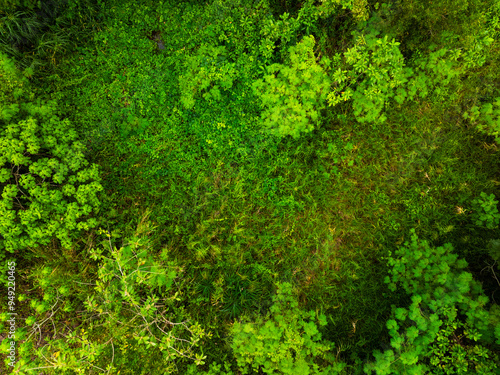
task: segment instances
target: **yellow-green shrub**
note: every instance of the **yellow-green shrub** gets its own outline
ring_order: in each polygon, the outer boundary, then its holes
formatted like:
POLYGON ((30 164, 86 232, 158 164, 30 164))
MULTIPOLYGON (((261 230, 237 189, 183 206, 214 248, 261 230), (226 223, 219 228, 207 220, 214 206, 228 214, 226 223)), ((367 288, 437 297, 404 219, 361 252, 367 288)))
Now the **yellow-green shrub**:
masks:
POLYGON ((69 248, 81 230, 87 230, 97 224, 96 219, 88 217, 99 208, 98 192, 102 190, 98 173, 97 165, 90 165, 85 158, 83 144, 77 140, 77 134, 69 121, 60 119, 57 115, 57 104, 53 101, 43 101, 35 98, 30 92, 29 82, 19 74, 13 63, 5 55, 0 55, 0 85, 3 93, 0 97, 0 187, 1 191, 0 206, 0 260, 4 256, 4 251, 13 252, 18 249, 25 249, 48 243, 54 237, 59 239, 65 248, 69 248))
POLYGON ((259 368, 266 374, 337 374, 341 372, 346 365, 341 362, 336 362, 335 357, 332 353, 333 343, 321 339, 321 335, 315 322, 316 318, 321 326, 326 325, 326 318, 323 314, 318 317, 315 311, 306 312, 299 309, 297 300, 293 295, 291 283, 283 283, 278 286, 277 294, 273 299, 274 303, 266 320, 259 318, 256 322, 243 324, 237 322, 233 325, 232 332, 233 337, 232 348, 242 374, 250 373, 249 364, 255 373, 259 368))
POLYGON ((306 36, 295 46, 290 47, 289 52, 290 65, 274 64, 267 67, 267 74, 264 80, 258 79, 253 84, 254 93, 261 99, 264 109, 261 115, 264 125, 272 134, 280 136, 291 135, 297 139, 302 132, 311 132, 320 122, 320 112, 325 106, 325 101, 330 85, 330 81, 322 65, 329 66, 330 60, 324 57, 319 65, 314 54, 315 40, 313 36, 306 36))

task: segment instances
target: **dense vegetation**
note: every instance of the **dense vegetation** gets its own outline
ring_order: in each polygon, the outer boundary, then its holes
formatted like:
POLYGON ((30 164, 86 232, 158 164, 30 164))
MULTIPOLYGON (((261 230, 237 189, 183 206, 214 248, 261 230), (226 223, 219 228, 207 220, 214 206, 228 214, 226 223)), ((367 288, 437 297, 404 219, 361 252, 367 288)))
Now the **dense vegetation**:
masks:
POLYGON ((1 0, 0 7, 0 253, 2 291, 0 329, 2 373, 41 374, 500 374, 500 309, 498 305, 500 246, 499 180, 500 104, 500 0, 210 0, 200 1, 176 0, 1 0))

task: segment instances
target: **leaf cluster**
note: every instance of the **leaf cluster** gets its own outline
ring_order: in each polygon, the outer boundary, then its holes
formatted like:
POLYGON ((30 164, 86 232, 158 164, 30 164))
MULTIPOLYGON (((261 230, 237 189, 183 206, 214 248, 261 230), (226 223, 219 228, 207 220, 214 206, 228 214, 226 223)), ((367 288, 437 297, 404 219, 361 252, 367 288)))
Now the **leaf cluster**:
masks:
POLYGON ((7 89, 0 99, 0 187, 2 191, 0 202, 0 233, 2 237, 0 244, 3 253, 45 245, 54 238, 59 239, 63 247, 69 248, 79 232, 96 226, 98 221, 90 216, 98 210, 100 203, 97 194, 102 190, 97 165, 89 163, 85 157, 83 144, 77 140, 77 134, 70 122, 59 118, 57 102, 51 101, 43 101, 30 94, 30 88, 26 80, 22 79, 6 56, 0 55, 2 74, 2 83, 7 89))
POLYGON ((330 85, 330 81, 322 65, 328 66, 330 61, 324 57, 319 65, 314 54, 315 40, 313 36, 303 38, 301 42, 289 49, 291 65, 273 64, 266 67, 267 75, 262 79, 256 80, 252 85, 255 94, 261 99, 264 110, 261 115, 264 127, 272 134, 280 137, 288 135, 298 138, 301 133, 311 132, 320 122, 320 112, 324 107, 324 102, 330 85))
POLYGON ((472 201, 472 203, 475 209, 476 225, 484 227, 488 229, 493 229, 499 226, 500 220, 500 214, 497 207, 498 202, 495 198, 494 194, 489 195, 483 192, 481 192, 480 196, 472 201))
POLYGON ((278 373, 287 374, 333 374, 340 373, 346 364, 335 362, 335 357, 331 354, 332 344, 321 339, 321 335, 315 322, 316 318, 321 327, 326 325, 326 319, 324 315, 317 316, 316 312, 304 312, 299 309, 297 300, 293 295, 291 283, 280 283, 269 314, 265 319, 261 317, 251 323, 243 323, 235 322, 232 329, 232 349, 242 373, 249 373, 248 364, 255 370, 260 369, 267 374, 274 374, 278 373), (321 368, 317 361, 324 362, 321 368))
POLYGON ((398 249, 397 258, 389 257, 388 263, 392 267, 391 276, 387 276, 385 280, 391 290, 395 290, 399 285, 411 298, 412 304, 407 308, 393 308, 393 316, 386 324, 391 338, 391 349, 381 352, 377 350, 373 353, 377 361, 364 365, 365 372, 380 374, 403 373, 423 374, 429 371, 439 374, 454 374, 468 373, 487 374, 498 368, 499 358, 488 346, 496 339, 496 343, 500 345, 500 330, 492 324, 496 320, 494 311, 489 312, 485 309, 488 299, 483 293, 481 284, 474 280, 471 274, 463 270, 468 263, 452 253, 453 245, 447 244, 434 248, 426 241, 419 240, 413 229, 411 240, 398 249))

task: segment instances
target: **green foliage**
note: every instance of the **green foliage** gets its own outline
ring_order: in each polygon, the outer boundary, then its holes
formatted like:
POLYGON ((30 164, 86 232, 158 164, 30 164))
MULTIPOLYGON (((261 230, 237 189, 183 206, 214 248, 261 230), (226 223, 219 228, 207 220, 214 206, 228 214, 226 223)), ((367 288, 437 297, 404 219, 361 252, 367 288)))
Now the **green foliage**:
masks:
POLYGON ((223 364, 215 363, 210 363, 208 371, 203 371, 199 369, 196 365, 190 365, 185 375, 236 375, 231 369, 231 365, 225 360, 223 364))
POLYGON ((239 74, 235 63, 227 63, 224 55, 226 48, 222 46, 215 47, 211 45, 203 45, 197 51, 196 55, 186 58, 186 74, 179 77, 180 90, 182 93, 181 101, 186 109, 191 109, 195 105, 194 97, 198 92, 203 93, 203 96, 206 100, 213 99, 220 102, 221 96, 220 87, 225 91, 230 90, 233 85, 234 80, 238 78, 239 74))
POLYGON ((30 270, 29 278, 32 282, 33 288, 25 294, 21 294, 17 283, 18 310, 20 306, 25 315, 25 321, 15 338, 18 350, 16 363, 12 373, 25 374, 31 373, 30 369, 45 365, 49 366, 56 373, 65 373, 65 369, 74 369, 81 372, 92 369, 91 362, 103 352, 107 344, 95 342, 84 328, 76 329, 80 322, 75 312, 78 308, 82 307, 80 298, 89 292, 88 272, 77 272, 80 264, 84 270, 88 269, 89 264, 75 255, 65 263, 55 257, 45 262, 40 262, 30 270), (45 333, 44 340, 39 336, 42 331, 45 333))
POLYGON ((367 6, 367 0, 322 0, 321 5, 316 8, 319 16, 326 17, 339 8, 337 7, 342 5, 342 9, 349 9, 352 11, 354 18, 358 21, 365 21, 369 16, 369 10, 367 6))
POLYGON ((472 202, 474 208, 474 212, 475 220, 476 225, 484 227, 488 229, 492 229, 497 228, 500 222, 500 214, 497 207, 498 202, 495 198, 494 194, 489 195, 481 191, 480 197, 476 198, 472 202))
MULTIPOLYGON (((438 44, 425 44, 430 53, 426 56, 419 51, 414 53, 412 67, 405 67, 404 60, 399 48, 400 43, 393 38, 390 43, 388 33, 381 39, 375 37, 384 29, 379 13, 358 25, 359 30, 353 33, 356 44, 345 53, 345 63, 340 67, 340 54, 336 54, 332 61, 338 68, 332 76, 336 87, 328 96, 329 105, 334 106, 353 97, 353 108, 358 122, 384 123, 387 118, 382 112, 391 97, 401 105, 405 100, 414 100, 418 90, 420 98, 426 98, 432 91, 439 98, 455 97, 456 93, 449 86, 456 82, 458 77, 469 69, 484 66, 487 48, 495 41, 491 36, 495 33, 494 28, 488 27, 482 17, 480 31, 473 34, 474 43, 467 39, 451 44, 458 35, 444 31, 440 35, 439 44, 447 43, 449 47, 437 49, 438 44), (353 70, 343 69, 352 64, 353 70), (357 82, 354 88, 349 87, 357 82)), ((382 15, 391 9, 391 4, 382 4, 382 15)), ((491 116, 486 120, 489 127, 493 126, 495 120, 491 116)), ((484 111, 490 115, 491 106, 484 111)))
POLYGON ((90 24, 95 25, 97 11, 101 5, 101 1, 88 0, 42 1, 35 0, 13 1, 14 5, 5 0, 7 4, 0 3, 0 51, 16 61, 17 65, 23 69, 28 67, 35 69, 38 74, 39 68, 44 75, 48 72, 54 72, 61 57, 75 48, 76 42, 87 35, 90 24))
MULTIPOLYGON (((388 267, 379 259, 404 241, 400 234, 415 225, 425 237, 442 244, 450 241, 489 295, 495 296, 496 279, 481 271, 488 240, 493 259, 498 260, 499 228, 487 230, 473 226, 465 208, 482 191, 494 192, 498 171, 498 149, 489 137, 463 121, 463 112, 497 97, 498 15, 493 2, 472 9, 479 1, 449 1, 457 7, 450 10, 442 0, 422 6, 411 1, 380 4, 363 0, 289 0, 131 1, 70 0, 57 3, 62 13, 35 18, 25 9, 6 24, 13 30, 2 33, 10 46, 17 44, 29 67, 23 74, 32 79, 25 100, 28 84, 2 74, 2 116, 20 117, 16 100, 31 102, 40 97, 57 99, 58 107, 39 101, 74 124, 87 159, 99 164, 104 192, 99 209, 99 225, 115 230, 79 230, 80 239, 66 249, 56 240, 36 245, 35 255, 44 254, 41 262, 19 248, 15 254, 19 263, 19 315, 25 324, 17 341, 22 368, 46 367, 46 373, 195 374, 233 374, 246 372, 359 374, 372 351, 392 339, 394 357, 388 371, 418 371, 417 365, 402 365, 415 359, 415 333, 430 341, 415 362, 439 373, 469 371, 475 364, 492 373, 500 327, 500 309, 466 290, 470 276, 450 277, 444 297, 434 283, 416 305, 404 289, 389 292, 382 282, 388 267), (147 207, 154 230, 146 237, 134 231, 134 225, 147 207), (296 287, 273 297, 276 280, 288 280, 296 287), (35 67, 45 48, 54 74, 35 67), (71 41, 66 46, 51 40, 57 34, 71 41), (274 123, 268 130, 282 138, 263 133, 266 119, 274 123), (332 89, 333 106, 324 107, 326 98, 332 89), (353 104, 338 95, 352 91, 353 104), (362 122, 384 123, 380 126, 358 126, 362 122), (42 30, 22 28, 40 22, 42 30), (419 314, 434 319, 422 321, 419 314)), ((433 267, 411 265, 397 282, 415 282, 410 271, 421 269, 422 277, 440 278, 433 267)), ((478 114, 472 123, 487 124, 478 114)))
POLYGON ((387 328, 391 336, 392 349, 382 352, 374 351, 376 362, 365 364, 365 373, 390 374, 423 374, 429 371, 438 374, 488 374, 498 367, 499 361, 498 356, 484 345, 492 344, 495 336, 499 344, 498 330, 493 333, 492 317, 485 308, 488 298, 483 294, 481 284, 474 280, 471 274, 462 270, 468 265, 466 261, 458 259, 450 243, 433 249, 427 241, 420 241, 412 229, 411 242, 407 242, 396 252, 397 258, 389 257, 389 264, 392 268, 385 281, 393 292, 399 285, 411 297, 412 303, 408 308, 394 308, 391 317, 387 322, 387 328))
POLYGON ((264 319, 260 317, 254 323, 243 323, 235 322, 232 329, 232 349, 242 373, 249 373, 248 364, 255 371, 260 369, 268 374, 298 374, 333 374, 340 373, 346 364, 335 362, 335 358, 330 352, 333 344, 323 340, 314 320, 317 318, 320 326, 326 325, 326 319, 324 315, 317 316, 316 312, 304 312, 299 310, 297 300, 293 295, 292 286, 288 283, 281 283, 273 300, 273 305, 270 310, 270 314, 264 319), (321 368, 318 363, 322 363, 321 368))
POLYGON ((84 146, 78 141, 76 132, 68 120, 61 120, 57 115, 58 107, 54 101, 45 102, 35 98, 29 91, 29 85, 16 71, 11 61, 1 54, 2 86, 6 88, 0 100, 1 111, 0 120, 0 186, 2 190, 2 197, 0 201, 0 247, 2 256, 5 250, 9 252, 47 244, 54 238, 59 239, 63 247, 67 248, 71 247, 74 239, 78 238, 79 232, 96 226, 97 220, 88 216, 97 211, 100 204, 97 195, 102 189, 96 164, 90 165, 84 155, 84 146))
POLYGON ((500 144, 500 97, 496 97, 494 103, 485 103, 479 106, 475 105, 471 107, 470 112, 466 111, 462 114, 464 119, 469 119, 480 131, 492 136, 494 136, 496 141, 500 144))
MULTIPOLYGON (((134 367, 148 369, 152 364, 157 370, 172 371, 175 358, 187 358, 203 365, 203 354, 195 353, 197 344, 207 333, 196 323, 190 323, 189 319, 174 323, 171 308, 179 314, 181 310, 172 308, 178 299, 178 293, 172 290, 173 283, 180 271, 172 262, 161 259, 155 259, 150 255, 146 239, 135 237, 121 247, 112 249, 110 256, 104 255, 105 250, 101 248, 90 251, 91 258, 100 262, 94 293, 86 290, 86 300, 82 302, 86 309, 83 313, 84 322, 79 329, 52 333, 52 337, 45 345, 37 346, 35 342, 37 329, 46 325, 49 319, 55 318, 58 311, 71 312, 75 306, 70 300, 81 295, 75 295, 73 285, 66 280, 52 276, 50 267, 42 267, 38 273, 38 284, 43 290, 43 299, 31 299, 33 315, 26 320, 32 328, 27 340, 22 345, 22 355, 16 367, 19 374, 29 373, 30 369, 41 366, 46 366, 56 373, 66 373, 69 369, 81 373, 93 373, 97 370, 112 369, 123 372, 135 362, 134 367), (155 349, 154 364, 149 362, 147 353, 155 349)), ((102 245, 106 245, 108 241, 103 241, 102 245)))
MULTIPOLYGON (((328 96, 328 102, 331 107, 345 100, 354 99, 353 106, 356 117, 359 122, 385 122, 386 116, 381 113, 387 99, 395 96, 394 90, 407 81, 405 69, 403 67, 403 59, 398 47, 399 43, 394 40, 388 41, 387 35, 382 39, 375 38, 379 33, 375 31, 367 35, 359 37, 355 46, 344 53, 346 64, 352 64, 354 69, 349 71, 338 68, 333 74, 333 78, 336 83, 336 87, 328 96), (350 86, 355 83, 363 73, 367 76, 357 87, 355 92, 350 86), (347 87, 344 82, 348 83, 347 87)), ((398 92, 397 100, 400 104, 406 95, 404 92, 398 92)), ((336 66, 341 61, 338 53, 334 59, 336 66)), ((411 96, 416 93, 413 89, 411 96)))
POLYGON ((154 260, 149 253, 144 241, 138 238, 132 238, 129 243, 119 249, 114 248, 110 257, 102 255, 102 250, 92 252, 91 256, 102 262, 99 268, 96 294, 88 296, 86 307, 91 312, 97 312, 104 317, 102 326, 118 341, 124 338, 128 338, 137 345, 143 345, 147 348, 153 347, 162 354, 167 363, 173 361, 177 356, 186 357, 196 356, 196 361, 200 362, 203 356, 194 353, 194 348, 199 340, 205 336, 204 330, 197 324, 190 324, 186 321, 178 323, 172 322, 172 318, 166 315, 172 303, 178 300, 178 293, 169 293, 173 282, 177 276, 174 263, 154 260), (159 295, 169 296, 161 299, 159 295), (140 321, 140 330, 136 325, 140 321), (160 295, 154 293, 157 289, 160 295))
MULTIPOLYGON (((301 133, 311 132, 320 122, 320 112, 324 107, 323 103, 326 97, 330 82, 322 66, 318 64, 314 55, 315 37, 304 37, 295 47, 289 48, 291 66, 276 64, 271 65, 266 68, 268 73, 265 77, 265 81, 258 79, 253 84, 254 93, 259 96, 265 109, 261 115, 264 125, 270 133, 279 136, 292 135, 296 140, 301 133)), ((320 63, 328 66, 330 61, 324 57, 320 63)))
POLYGON ((455 35, 461 41, 458 43, 464 43, 462 52, 474 50, 477 58, 475 62, 479 62, 483 57, 480 52, 483 48, 475 41, 482 36, 479 30, 483 29, 488 7, 495 1, 468 0, 406 1, 382 2, 378 13, 382 18, 383 27, 381 30, 386 34, 390 34, 402 42, 402 49, 406 57, 410 56, 414 53, 425 50, 434 43, 440 44, 439 39, 443 32, 455 35))

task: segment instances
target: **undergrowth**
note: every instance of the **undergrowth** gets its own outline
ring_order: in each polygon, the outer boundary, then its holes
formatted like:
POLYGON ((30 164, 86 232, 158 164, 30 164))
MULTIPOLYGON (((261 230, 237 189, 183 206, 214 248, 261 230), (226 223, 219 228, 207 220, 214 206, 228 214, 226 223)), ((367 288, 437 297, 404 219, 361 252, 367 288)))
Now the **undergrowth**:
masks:
MULTIPOLYGON (((85 159, 99 165, 101 182, 100 207, 93 215, 96 225, 69 249, 61 250, 58 241, 31 249, 34 257, 23 261, 27 289, 44 307, 22 305, 23 319, 44 324, 39 333, 53 341, 27 340, 23 350, 34 355, 57 359, 47 365, 55 373, 83 368, 90 373, 152 374, 175 373, 238 373, 244 368, 271 373, 302 371, 359 374, 390 349, 395 306, 417 310, 411 295, 382 283, 392 266, 385 259, 407 243, 411 229, 437 247, 449 242, 455 254, 469 264, 467 269, 491 298, 482 305, 494 311, 497 282, 491 260, 499 233, 495 199, 498 195, 498 148, 493 111, 472 109, 472 120, 462 113, 497 96, 494 85, 482 86, 478 83, 496 75, 492 66, 499 56, 495 23, 472 44, 469 37, 439 38, 435 19, 425 26, 436 45, 419 42, 423 54, 416 53, 417 38, 402 38, 411 22, 402 14, 405 6, 356 1, 335 8, 336 1, 313 2, 217 1, 202 2, 144 1, 108 2, 89 39, 59 59, 51 72, 25 70, 38 96, 56 101, 58 114, 69 119, 85 148, 85 159), (64 328, 74 310, 74 320, 83 327, 70 334, 64 328), (50 303, 62 303, 63 297, 73 301, 59 316, 50 303), (125 319, 143 320, 140 331, 122 323, 125 319), (266 354, 260 332, 274 342, 266 354), (161 277, 153 280, 141 271, 154 269, 161 277), (484 62, 475 59, 482 49, 489 51, 484 62), (291 309, 277 308, 280 300, 290 303, 291 309), (35 258, 43 258, 47 267, 36 264, 35 258), (51 284, 39 281, 50 273, 51 284), (53 324, 42 317, 52 312, 53 324), (67 353, 66 368, 61 353, 67 353), (276 347, 284 350, 271 356, 276 347)), ((485 346, 494 352, 499 349, 491 339, 485 346)), ((443 337, 452 335, 450 326, 443 337)))

